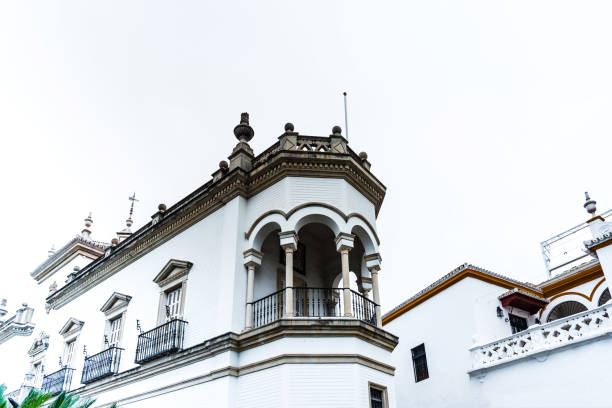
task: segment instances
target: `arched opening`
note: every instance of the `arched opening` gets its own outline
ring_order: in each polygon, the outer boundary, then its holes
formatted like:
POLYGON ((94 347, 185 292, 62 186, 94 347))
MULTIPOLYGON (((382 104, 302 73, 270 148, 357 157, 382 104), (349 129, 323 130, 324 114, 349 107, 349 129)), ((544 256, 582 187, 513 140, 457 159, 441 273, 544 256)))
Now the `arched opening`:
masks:
POLYGON ((606 288, 602 293, 598 301, 598 306, 601 306, 608 302, 611 298, 611 296, 609 288, 606 288))
POLYGON ((556 320, 579 313, 588 310, 586 306, 579 302, 575 301, 566 301, 555 306, 548 315, 547 322, 550 322, 556 320))
POLYGON ((375 324, 375 304, 364 296, 361 279, 365 249, 359 237, 354 238, 353 247, 348 253, 348 260, 350 275, 350 290, 344 291, 342 279, 342 258, 336 247, 336 234, 333 228, 337 226, 324 217, 312 215, 301 219, 295 229, 297 233, 297 249, 292 252, 293 268, 293 283, 290 290, 286 289, 286 252, 281 246, 278 224, 268 226, 261 236, 261 264, 254 275, 252 312, 254 328, 274 321, 286 315, 298 317, 340 317, 351 316, 375 324), (286 302, 291 301, 289 309, 286 302), (348 297, 345 303, 345 292, 348 297))

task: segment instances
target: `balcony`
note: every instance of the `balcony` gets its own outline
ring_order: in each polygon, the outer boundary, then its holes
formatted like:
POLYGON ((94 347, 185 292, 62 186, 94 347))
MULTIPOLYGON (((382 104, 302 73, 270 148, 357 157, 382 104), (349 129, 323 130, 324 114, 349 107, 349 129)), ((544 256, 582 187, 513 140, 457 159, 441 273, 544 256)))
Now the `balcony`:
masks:
POLYGON ((65 367, 51 374, 44 376, 41 389, 44 393, 58 394, 63 391, 69 391, 73 375, 74 369, 65 367))
POLYGON ((175 319, 144 333, 139 335, 137 345, 135 363, 140 364, 158 357, 182 350, 185 331, 185 327, 187 322, 179 319, 175 319))
POLYGON ((474 347, 470 349, 472 356, 472 368, 468 371, 471 375, 484 370, 518 360, 528 356, 534 356, 539 353, 570 346, 607 335, 612 331, 612 323, 610 313, 612 308, 609 304, 600 307, 541 325, 534 326, 511 336, 483 345, 474 347))
POLYGON ((123 349, 113 346, 97 354, 87 357, 85 361, 82 373, 81 383, 86 384, 117 373, 119 369, 121 354, 123 349))
MULTIPOLYGON (((350 318, 359 320, 375 326, 376 322, 376 304, 361 294, 350 289, 334 288, 321 288, 293 287, 294 308, 293 308, 295 317, 342 318, 350 318), (342 300, 342 290, 350 291, 351 305, 350 316, 346 316, 342 300)), ((281 319, 285 313, 286 288, 253 302, 253 327, 257 328, 281 319)))

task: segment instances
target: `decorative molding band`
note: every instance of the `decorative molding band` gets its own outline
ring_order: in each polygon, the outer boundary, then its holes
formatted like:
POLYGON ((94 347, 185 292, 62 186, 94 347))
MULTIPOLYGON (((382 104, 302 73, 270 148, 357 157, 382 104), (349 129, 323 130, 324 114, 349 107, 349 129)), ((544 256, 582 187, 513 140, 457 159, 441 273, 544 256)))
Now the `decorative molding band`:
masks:
POLYGON ((245 234, 245 238, 249 239, 254 230, 258 224, 260 222, 269 215, 278 214, 282 216, 287 220, 296 212, 304 208, 319 206, 335 212, 347 222, 350 218, 354 217, 363 221, 369 228, 376 241, 377 245, 380 245, 380 241, 375 229, 367 219, 362 215, 358 213, 352 213, 345 215, 341 210, 334 206, 320 202, 310 202, 302 204, 295 207, 286 213, 281 210, 271 210, 264 213, 255 220, 245 234))
MULTIPOLYGON (((589 296, 586 295, 578 292, 568 291, 570 292, 564 292, 553 296, 548 300, 551 302, 557 298, 564 296, 571 295, 577 295, 584 298, 585 299, 590 302, 594 301, 593 300, 594 295, 598 288, 604 283, 605 279, 605 277, 604 277, 595 285, 591 292, 589 296)), ((548 303, 545 307, 540 310, 539 315, 541 317, 543 313, 546 309, 548 307, 548 303)))
MULTIPOLYGON (((359 354, 338 354, 334 355, 324 354, 284 354, 240 367, 228 366, 194 377, 136 394, 126 398, 116 401, 118 405, 123 406, 165 394, 219 379, 227 376, 238 377, 286 364, 357 364, 377 370, 388 375, 394 376, 395 368, 389 365, 359 354)), ((87 393, 81 393, 77 391, 77 394, 83 396, 93 396, 93 394, 87 393)), ((102 407, 108 407, 113 404, 109 404, 99 406, 102 407)))
MULTIPOLYGON (((230 332, 211 339, 178 353, 148 362, 136 368, 91 383, 72 391, 83 397, 99 395, 104 392, 168 372, 229 351, 240 352, 287 337, 357 337, 391 352, 398 342, 397 337, 385 331, 356 320, 333 319, 322 322, 318 319, 283 319, 272 324, 240 334, 230 332)), ((358 354, 283 354, 258 362, 239 367, 225 367, 160 389, 166 392, 213 380, 227 375, 240 376, 283 364, 329 364, 350 363, 363 365, 394 376, 395 367, 358 354)), ((131 402, 131 398, 143 399, 154 394, 147 392, 132 397, 128 400, 119 401, 121 405, 131 402)))
POLYGON ((0 345, 6 341, 15 336, 28 336, 32 334, 35 327, 34 323, 28 323, 24 324, 20 323, 10 322, 0 329, 0 345))
POLYGON ((219 180, 208 182, 167 210, 161 220, 154 224, 150 222, 134 233, 111 251, 110 255, 100 257, 81 270, 75 279, 47 297, 47 310, 60 308, 125 267, 206 217, 237 196, 250 198, 282 179, 291 176, 304 177, 343 178, 375 204, 377 214, 383 201, 386 189, 374 176, 357 163, 352 156, 344 154, 326 154, 324 158, 319 157, 313 158, 308 152, 282 151, 266 165, 254 169, 248 174, 240 169, 232 170, 219 180))
POLYGON ((598 263, 585 269, 567 275, 562 278, 548 284, 542 284, 541 287, 544 297, 549 298, 585 283, 604 276, 601 265, 598 263))

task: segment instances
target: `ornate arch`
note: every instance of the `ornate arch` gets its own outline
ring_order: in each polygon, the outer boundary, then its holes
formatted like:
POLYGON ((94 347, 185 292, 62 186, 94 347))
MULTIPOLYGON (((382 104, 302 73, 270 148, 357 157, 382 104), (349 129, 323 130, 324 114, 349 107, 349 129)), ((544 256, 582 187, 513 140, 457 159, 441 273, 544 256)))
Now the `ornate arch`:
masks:
MULTIPOLYGON (((362 214, 356 213, 344 214, 340 209, 328 204, 320 202, 309 202, 297 206, 285 213, 283 210, 276 209, 265 212, 256 219, 245 233, 245 237, 248 241, 260 223, 265 219, 275 215, 281 216, 284 221, 288 221, 295 213, 305 208, 312 207, 319 207, 327 209, 334 212, 342 218, 345 223, 349 223, 349 220, 355 218, 360 220, 367 229, 369 233, 374 239, 377 245, 380 245, 380 241, 375 229, 369 221, 362 214)), ((280 224, 283 230, 288 229, 283 226, 284 222, 280 224)))

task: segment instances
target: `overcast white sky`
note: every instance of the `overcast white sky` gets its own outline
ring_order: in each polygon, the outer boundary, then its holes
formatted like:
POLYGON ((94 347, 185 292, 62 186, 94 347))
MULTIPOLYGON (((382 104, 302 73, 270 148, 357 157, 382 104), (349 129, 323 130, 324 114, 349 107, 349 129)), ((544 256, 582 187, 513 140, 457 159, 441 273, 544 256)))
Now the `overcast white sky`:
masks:
POLYGON ((59 247, 81 230, 83 217, 93 211, 95 238, 107 241, 122 227, 128 211, 128 195, 136 190, 135 228, 145 224, 160 202, 171 205, 206 181, 236 143, 232 130, 242 111, 249 111, 256 134, 251 144, 257 154, 274 142, 288 120, 303 134, 328 135, 333 125, 343 125, 342 91, 349 91, 350 147, 368 152, 374 173, 389 189, 378 220, 383 266, 381 277, 383 311, 387 310, 465 261, 520 279, 539 282, 546 277, 538 242, 587 219, 582 206, 585 189, 598 201, 600 211, 612 207, 610 181, 612 89, 612 3, 608 1, 369 1, 238 2, 82 1, 5 1, 0 4, 0 212, 2 216, 0 297, 8 297, 13 305, 27 299, 28 273, 44 260, 52 243, 59 247))

